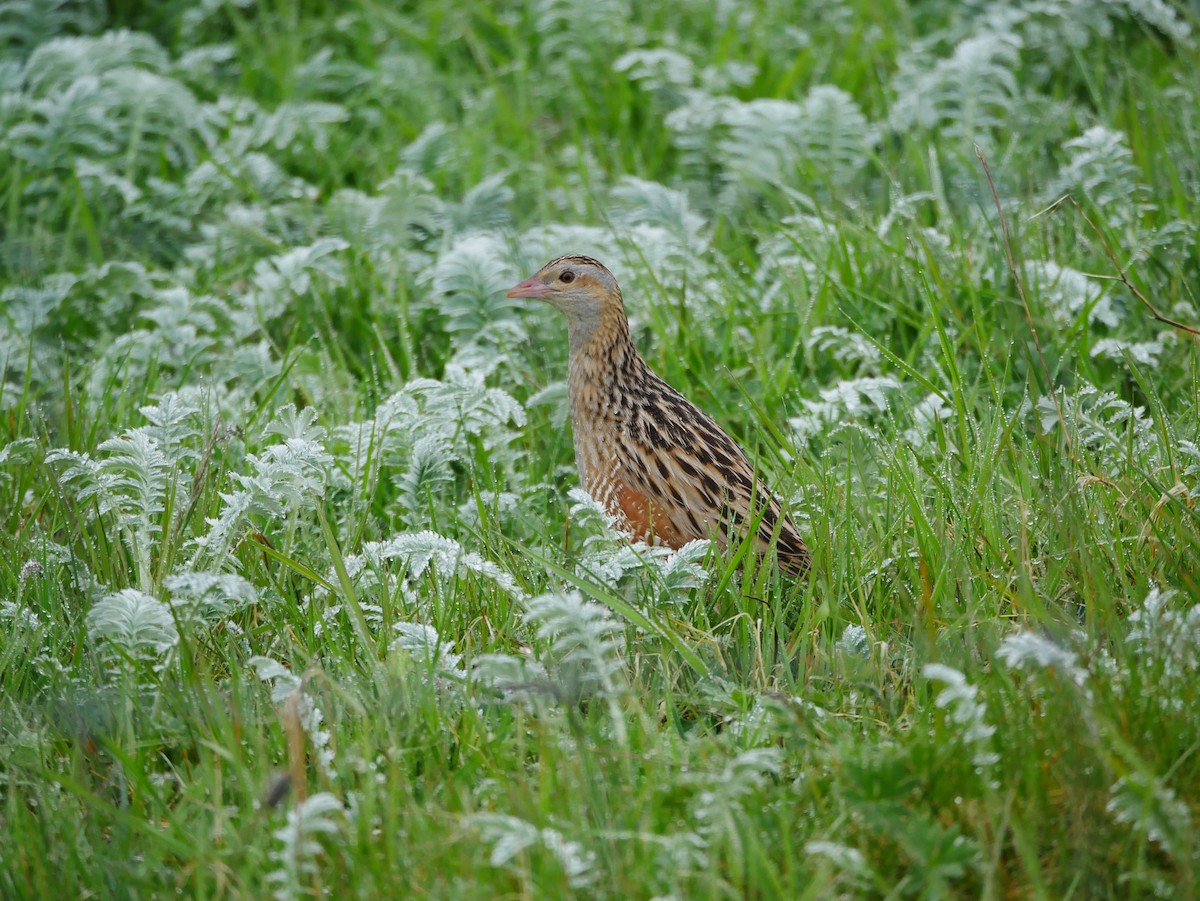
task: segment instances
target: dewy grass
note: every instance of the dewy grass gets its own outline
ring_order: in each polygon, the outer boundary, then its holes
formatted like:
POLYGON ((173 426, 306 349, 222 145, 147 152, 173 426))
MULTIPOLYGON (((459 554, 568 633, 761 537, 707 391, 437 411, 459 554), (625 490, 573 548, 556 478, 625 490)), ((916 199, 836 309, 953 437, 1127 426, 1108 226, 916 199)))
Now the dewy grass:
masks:
POLYGON ((508 8, 470 1, 397 6, 360 0, 337 6, 232 3, 110 11, 95 3, 0 7, 0 869, 2 897, 385 897, 1194 897, 1200 769, 1200 365, 1195 163, 1200 145, 1200 69, 1191 14, 1160 3, 864 3, 716 5, 534 0, 508 8), (699 543, 676 555, 627 543, 576 485, 565 398, 566 332, 551 310, 502 297, 516 279, 566 251, 601 257, 624 285, 635 340, 655 369, 724 424, 779 489, 815 555, 805 583, 699 543))

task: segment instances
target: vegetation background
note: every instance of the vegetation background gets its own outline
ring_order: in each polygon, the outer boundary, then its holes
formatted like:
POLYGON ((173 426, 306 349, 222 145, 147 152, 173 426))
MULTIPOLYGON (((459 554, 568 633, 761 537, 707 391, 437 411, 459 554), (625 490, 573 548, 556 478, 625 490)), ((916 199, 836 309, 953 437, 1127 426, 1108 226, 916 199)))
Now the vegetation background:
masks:
POLYGON ((37 897, 1135 898, 1196 896, 1200 774, 1200 351, 1195 334, 1154 317, 1197 325, 1200 84, 1194 9, 1155 0, 951 0, 382 2, 3 0, 0 12, 0 896, 37 897), (784 497, 816 553, 812 577, 799 584, 698 543, 675 555, 625 543, 576 485, 565 407, 566 328, 549 307, 503 298, 503 289, 563 251, 599 255, 622 280, 637 340, 652 365, 739 437, 784 497))

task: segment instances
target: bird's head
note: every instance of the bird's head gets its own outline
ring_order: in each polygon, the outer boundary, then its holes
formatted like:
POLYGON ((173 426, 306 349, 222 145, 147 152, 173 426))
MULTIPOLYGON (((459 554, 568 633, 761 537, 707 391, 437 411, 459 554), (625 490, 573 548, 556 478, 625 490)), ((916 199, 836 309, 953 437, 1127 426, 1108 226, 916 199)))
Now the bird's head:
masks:
POLYGON ((533 298, 545 300, 565 314, 571 327, 594 325, 602 319, 606 311, 624 312, 619 286, 611 272, 597 260, 585 256, 571 255, 557 258, 543 266, 537 273, 510 289, 505 295, 510 298, 533 298))

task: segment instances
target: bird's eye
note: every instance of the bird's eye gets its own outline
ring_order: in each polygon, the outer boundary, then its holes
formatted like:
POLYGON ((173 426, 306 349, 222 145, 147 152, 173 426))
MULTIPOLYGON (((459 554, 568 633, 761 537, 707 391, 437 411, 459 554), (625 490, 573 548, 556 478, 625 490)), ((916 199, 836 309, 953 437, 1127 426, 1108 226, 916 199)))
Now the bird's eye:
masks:
POLYGON ((574 272, 570 270, 564 270, 559 277, 559 281, 563 283, 572 283, 576 277, 574 272))

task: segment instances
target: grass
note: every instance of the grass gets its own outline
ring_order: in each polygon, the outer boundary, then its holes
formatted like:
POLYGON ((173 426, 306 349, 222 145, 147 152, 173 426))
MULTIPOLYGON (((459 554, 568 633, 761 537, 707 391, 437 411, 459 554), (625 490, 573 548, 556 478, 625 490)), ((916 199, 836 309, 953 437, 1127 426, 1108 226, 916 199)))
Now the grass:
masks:
POLYGON ((1190 14, 1148 3, 952 4, 624 4, 620 0, 326 5, 268 3, 0 5, 0 854, 3 897, 678 897, 1192 897, 1197 891, 1200 748, 1200 373, 1197 232, 1193 214, 1200 127, 1200 70, 1190 14), (503 299, 503 289, 565 251, 599 254, 619 276, 644 356, 745 444, 810 541, 815 567, 799 584, 736 552, 695 545, 676 555, 624 542, 577 486, 565 406, 566 328, 549 307, 503 299), (1184 328, 1157 322, 1131 288, 1184 328))

